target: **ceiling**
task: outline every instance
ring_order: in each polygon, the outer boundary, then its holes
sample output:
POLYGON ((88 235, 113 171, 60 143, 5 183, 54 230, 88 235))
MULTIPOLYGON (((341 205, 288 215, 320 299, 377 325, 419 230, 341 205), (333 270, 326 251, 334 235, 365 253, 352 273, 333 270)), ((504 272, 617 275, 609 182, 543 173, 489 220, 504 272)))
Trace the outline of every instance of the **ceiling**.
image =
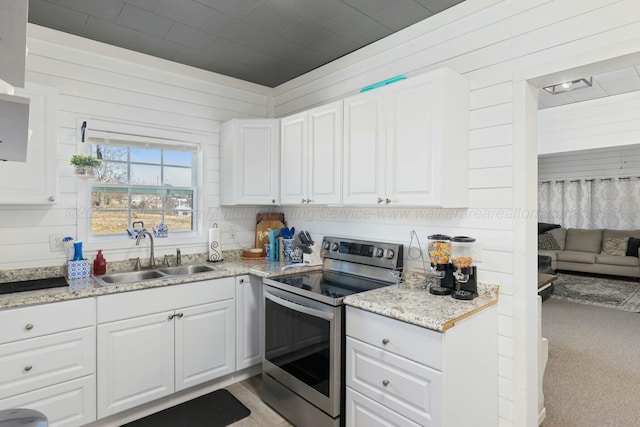
MULTIPOLYGON (((539 90, 539 109, 547 108, 615 95, 640 90, 640 66, 634 66, 626 68, 593 76, 593 86, 554 95, 544 90, 539 90)), ((589 76, 583 76, 588 78, 589 76)))
POLYGON ((29 0, 28 20, 32 23, 135 51, 267 86, 274 87, 464 1, 460 0, 29 0))

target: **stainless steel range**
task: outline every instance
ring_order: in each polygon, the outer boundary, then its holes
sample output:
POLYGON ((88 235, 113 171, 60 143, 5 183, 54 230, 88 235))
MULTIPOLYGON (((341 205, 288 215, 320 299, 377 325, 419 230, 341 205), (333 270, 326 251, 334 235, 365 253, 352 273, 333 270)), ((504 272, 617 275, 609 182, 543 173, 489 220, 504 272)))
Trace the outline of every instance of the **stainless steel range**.
POLYGON ((301 427, 311 426, 316 427, 345 425, 341 416, 344 411, 344 311, 343 300, 345 296, 397 283, 402 267, 404 245, 325 236, 322 244, 323 270, 292 275, 275 279, 264 279, 263 318, 263 337, 262 378, 263 386, 262 399, 294 424, 301 427))

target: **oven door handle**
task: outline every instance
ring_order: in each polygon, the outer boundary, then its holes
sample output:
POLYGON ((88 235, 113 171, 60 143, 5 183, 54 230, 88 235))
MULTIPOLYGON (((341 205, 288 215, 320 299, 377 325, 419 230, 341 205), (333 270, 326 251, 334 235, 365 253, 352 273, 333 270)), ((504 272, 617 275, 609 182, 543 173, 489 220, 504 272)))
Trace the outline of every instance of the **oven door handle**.
POLYGON ((269 299, 275 303, 280 305, 305 314, 315 317, 330 321, 334 320, 334 316, 333 314, 311 308, 276 296, 272 294, 265 290, 264 295, 265 298, 269 299))

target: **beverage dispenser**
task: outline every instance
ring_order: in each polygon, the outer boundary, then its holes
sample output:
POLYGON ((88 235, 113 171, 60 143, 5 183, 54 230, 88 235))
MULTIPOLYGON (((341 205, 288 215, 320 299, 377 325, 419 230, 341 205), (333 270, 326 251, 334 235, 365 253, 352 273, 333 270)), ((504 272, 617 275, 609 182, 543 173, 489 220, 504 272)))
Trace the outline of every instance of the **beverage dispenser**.
POLYGON ((451 250, 451 237, 440 234, 428 236, 428 253, 430 260, 432 270, 439 280, 439 285, 431 285, 429 289, 430 293, 437 295, 450 295, 454 289, 454 282, 453 269, 450 262, 451 250))
POLYGON ((462 236, 456 236, 451 239, 451 262, 453 265, 453 274, 455 281, 455 289, 452 293, 452 297, 461 300, 470 300, 477 297, 477 281, 476 266, 474 265, 475 239, 470 237, 462 236))

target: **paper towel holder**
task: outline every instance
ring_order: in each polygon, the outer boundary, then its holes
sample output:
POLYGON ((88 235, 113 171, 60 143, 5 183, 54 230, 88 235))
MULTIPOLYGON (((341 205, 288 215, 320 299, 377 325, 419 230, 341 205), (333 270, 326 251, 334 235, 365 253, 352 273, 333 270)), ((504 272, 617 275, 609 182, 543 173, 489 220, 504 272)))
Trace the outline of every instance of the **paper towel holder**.
MULTIPOLYGON (((220 244, 220 235, 218 235, 218 241, 211 239, 211 232, 209 236, 208 247, 208 252, 207 262, 221 262, 223 261, 220 244)), ((212 227, 210 231, 213 229, 218 229, 217 223, 213 223, 212 227)))

